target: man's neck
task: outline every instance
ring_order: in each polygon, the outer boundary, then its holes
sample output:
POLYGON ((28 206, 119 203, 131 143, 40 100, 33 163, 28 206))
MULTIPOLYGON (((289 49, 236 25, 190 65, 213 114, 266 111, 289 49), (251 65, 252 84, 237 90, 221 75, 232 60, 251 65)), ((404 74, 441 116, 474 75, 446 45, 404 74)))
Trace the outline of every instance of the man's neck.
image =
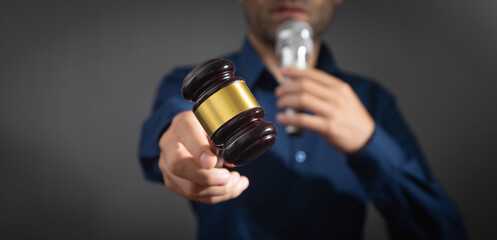
MULTIPOLYGON (((249 32, 248 36, 248 40, 267 68, 280 84, 283 79, 279 71, 280 67, 280 61, 276 53, 275 46, 267 44, 258 39, 254 34, 249 32)), ((308 62, 308 66, 313 68, 316 66, 321 45, 322 41, 321 38, 317 38, 314 43, 313 52, 309 55, 308 62)))

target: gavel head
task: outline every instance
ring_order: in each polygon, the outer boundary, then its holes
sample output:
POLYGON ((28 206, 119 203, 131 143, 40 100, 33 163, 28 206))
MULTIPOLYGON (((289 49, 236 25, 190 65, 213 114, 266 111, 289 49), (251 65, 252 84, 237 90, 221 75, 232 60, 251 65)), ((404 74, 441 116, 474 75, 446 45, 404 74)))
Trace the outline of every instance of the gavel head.
POLYGON ((220 151, 221 156, 225 162, 238 166, 247 163, 271 148, 276 139, 276 127, 271 122, 263 121, 262 118, 265 114, 264 110, 258 103, 246 85, 243 78, 234 76, 235 68, 232 62, 226 59, 217 58, 206 62, 193 69, 184 79, 182 89, 182 95, 186 100, 194 102, 193 112, 214 144, 220 151))

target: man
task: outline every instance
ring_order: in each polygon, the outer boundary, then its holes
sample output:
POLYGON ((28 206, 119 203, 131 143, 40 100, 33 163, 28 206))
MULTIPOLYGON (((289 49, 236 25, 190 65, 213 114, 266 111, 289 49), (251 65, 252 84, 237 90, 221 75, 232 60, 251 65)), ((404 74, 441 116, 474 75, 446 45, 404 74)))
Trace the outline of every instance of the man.
POLYGON ((431 175, 415 140, 405 124, 391 96, 377 84, 369 80, 343 72, 338 69, 329 51, 322 42, 323 34, 331 22, 335 8, 340 4, 340 0, 281 1, 256 0, 242 0, 248 28, 247 39, 241 51, 226 57, 234 62, 237 69, 236 75, 243 77, 266 112, 265 120, 275 122, 279 133, 274 147, 248 165, 232 169, 214 167, 218 159, 211 151, 211 143, 191 111, 191 105, 182 99, 180 92, 182 80, 191 68, 177 69, 166 78, 160 87, 152 115, 144 125, 139 154, 147 179, 164 182, 166 187, 177 194, 191 200, 198 219, 198 238, 203 239, 361 239, 366 205, 370 200, 384 217, 391 237, 399 239, 465 239, 466 233, 457 210, 431 175), (302 20, 310 24, 315 34, 315 47, 309 58, 310 68, 306 70, 280 69, 274 46, 276 29, 283 21, 292 18, 302 20), (290 138, 284 134, 284 125, 293 125, 306 130, 300 138, 290 138), (283 108, 294 108, 303 112, 295 115, 282 114, 283 108), (294 80, 289 83, 278 85, 285 76, 294 80))

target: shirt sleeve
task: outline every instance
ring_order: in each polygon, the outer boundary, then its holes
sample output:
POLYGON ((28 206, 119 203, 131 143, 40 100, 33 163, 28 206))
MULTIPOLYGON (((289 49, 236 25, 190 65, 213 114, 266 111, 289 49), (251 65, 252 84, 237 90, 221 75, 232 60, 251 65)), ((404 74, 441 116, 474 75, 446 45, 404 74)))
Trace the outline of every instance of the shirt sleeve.
POLYGON ((349 156, 349 164, 356 174, 363 185, 370 199, 386 220, 390 236, 394 239, 467 239, 467 234, 462 220, 457 209, 431 174, 416 141, 406 125, 392 97, 378 87, 375 102, 377 107, 369 109, 375 120, 376 126, 372 137, 363 149, 357 153, 349 156))
POLYGON ((152 113, 143 124, 142 129, 142 133, 140 141, 138 154, 144 175, 147 180, 159 182, 163 182, 162 175, 158 166, 158 162, 160 151, 158 146, 158 142, 163 133, 166 131, 172 120, 178 113, 192 109, 192 103, 185 101, 181 95, 181 87, 183 79, 189 71, 189 69, 186 68, 182 69, 177 69, 163 79, 154 101, 152 113))

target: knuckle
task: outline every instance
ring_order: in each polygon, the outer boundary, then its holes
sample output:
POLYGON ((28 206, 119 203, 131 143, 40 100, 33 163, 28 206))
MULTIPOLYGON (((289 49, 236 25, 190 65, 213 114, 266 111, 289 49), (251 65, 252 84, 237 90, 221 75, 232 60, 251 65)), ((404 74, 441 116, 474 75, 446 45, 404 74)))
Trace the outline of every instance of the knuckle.
POLYGON ((179 123, 184 122, 180 119, 182 118, 182 114, 180 114, 182 113, 178 114, 172 119, 171 124, 169 129, 173 128, 179 124, 179 123))
POLYGON ((210 205, 214 205, 216 202, 214 198, 213 197, 210 197, 206 198, 203 202, 210 205))
POLYGON ((352 90, 350 85, 348 83, 342 82, 340 85, 340 90, 343 92, 347 93, 351 91, 352 90))
POLYGON ((195 171, 194 179, 195 183, 200 184, 198 185, 206 186, 210 185, 210 178, 209 174, 208 174, 203 171, 195 171))
POLYGON ((194 198, 199 196, 199 191, 197 187, 193 184, 189 184, 187 188, 186 186, 185 192, 189 197, 194 198))
POLYGON ((181 174, 184 170, 184 166, 183 162, 179 160, 174 160, 176 161, 170 161, 169 168, 170 172, 176 175, 177 175, 181 174))
POLYGON ((178 158, 179 154, 180 156, 181 148, 181 144, 179 141, 175 141, 167 144, 162 151, 163 155, 164 154, 166 162, 168 162, 171 160, 178 158))
POLYGON ((193 127, 192 124, 193 123, 191 118, 193 117, 194 118, 193 114, 189 111, 185 111, 175 116, 172 121, 171 125, 174 129, 177 134, 183 134, 188 132, 192 130, 193 127))
POLYGON ((167 188, 170 190, 173 191, 175 190, 175 185, 170 182, 172 181, 167 180, 166 179, 164 183, 166 187, 167 188))
POLYGON ((201 158, 202 153, 210 151, 202 146, 202 147, 197 146, 199 147, 193 151, 192 152, 193 157, 198 163, 201 158))
POLYGON ((300 106, 304 106, 307 101, 307 98, 305 94, 300 94, 297 100, 298 105, 300 106))
POLYGON ((159 147, 162 149, 163 146, 167 146, 167 135, 169 131, 167 129, 161 136, 159 140, 159 147))
POLYGON ((241 189, 240 189, 236 187, 230 192, 230 199, 232 199, 238 197, 241 193, 241 189))
POLYGON ((326 128, 328 133, 332 133, 335 132, 335 123, 334 125, 333 121, 331 121, 327 123, 326 128))
POLYGON ((173 117, 172 123, 176 124, 177 123, 184 122, 185 118, 187 118, 188 114, 188 111, 184 111, 184 112, 179 113, 173 117))
POLYGON ((330 121, 328 124, 329 133, 335 136, 338 136, 342 134, 342 130, 343 126, 342 127, 339 121, 330 121))
POLYGON ((189 131, 191 128, 191 126, 185 121, 181 121, 175 125, 175 129, 179 132, 181 133, 185 133, 189 131))
POLYGON ((182 191, 179 191, 178 187, 173 181, 171 178, 165 177, 164 179, 164 183, 165 187, 171 191, 179 194, 182 191))
POLYGON ((170 142, 173 141, 174 137, 172 134, 173 134, 173 130, 172 132, 171 127, 169 127, 161 136, 158 143, 160 149, 163 150, 167 148, 171 145, 170 142))
POLYGON ((207 173, 203 173, 199 175, 200 180, 206 184, 206 185, 210 185, 214 183, 216 179, 216 177, 212 174, 207 173))
POLYGON ((301 126, 304 121, 304 115, 300 114, 298 114, 295 119, 296 123, 297 126, 301 126))
POLYGON ((221 187, 218 194, 221 195, 226 195, 228 192, 226 187, 222 187, 222 189, 221 187))
POLYGON ((299 88, 297 89, 304 90, 307 88, 307 85, 305 81, 296 81, 296 86, 299 88))
POLYGON ((164 174, 166 169, 166 166, 165 159, 162 157, 159 158, 158 166, 160 171, 164 174))

